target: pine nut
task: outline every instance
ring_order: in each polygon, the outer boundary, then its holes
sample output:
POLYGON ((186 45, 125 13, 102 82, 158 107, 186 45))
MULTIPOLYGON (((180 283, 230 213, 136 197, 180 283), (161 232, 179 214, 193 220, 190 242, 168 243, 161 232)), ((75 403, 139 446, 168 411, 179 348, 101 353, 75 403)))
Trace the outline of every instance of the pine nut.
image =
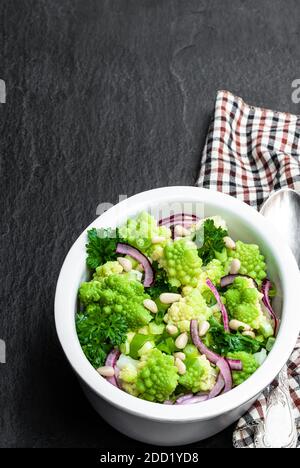
POLYGON ((186 355, 182 352, 175 352, 174 355, 174 357, 180 359, 182 361, 184 361, 186 359, 186 355))
POLYGON ((163 319, 165 323, 168 323, 169 320, 168 313, 165 314, 163 319))
POLYGON ((245 331, 241 333, 243 334, 242 335, 250 337, 254 339, 255 339, 256 336, 254 332, 252 331, 245 331))
POLYGON ((234 240, 230 237, 229 236, 225 236, 223 239, 226 247, 227 248, 231 250, 234 250, 236 248, 236 244, 234 240))
POLYGON ((99 368, 98 367, 97 371, 101 376, 106 377, 113 377, 115 374, 114 368, 110 366, 104 366, 99 368))
POLYGON ((243 322, 236 320, 231 320, 229 323, 230 330, 231 329, 236 331, 240 328, 243 328, 244 331, 251 331, 251 326, 243 322))
POLYGON ((230 274, 237 274, 239 271, 241 267, 241 263, 239 259, 233 259, 231 263, 230 270, 230 274))
POLYGON ((176 348, 180 349, 184 349, 186 347, 188 340, 188 335, 185 331, 184 333, 182 333, 176 338, 175 343, 176 348))
POLYGON ((130 260, 126 258, 122 257, 118 257, 117 260, 119 263, 123 268, 125 272, 128 272, 132 270, 132 264, 130 260))
POLYGON ((201 337, 205 335, 208 331, 210 327, 210 325, 208 321, 204 321, 199 324, 199 336, 201 337))
POLYGON ((153 239, 152 237, 151 242, 154 244, 158 244, 162 243, 166 240, 165 237, 161 236, 153 236, 153 239))
POLYGON ((181 359, 177 358, 175 358, 175 364, 178 370, 178 372, 180 375, 184 375, 186 372, 186 367, 184 363, 181 359))
POLYGON ((180 294, 174 293, 162 293, 159 298, 161 302, 161 303, 166 304, 171 304, 178 301, 182 298, 180 294))
POLYGON ((149 299, 145 299, 143 302, 144 307, 150 311, 151 312, 155 314, 159 311, 158 310, 156 303, 153 300, 149 299))
POLYGON ((184 226, 180 225, 176 225, 174 229, 174 233, 175 237, 185 237, 190 235, 191 234, 190 230, 186 229, 184 226))
POLYGON ((178 333, 178 329, 175 325, 171 324, 169 324, 166 326, 166 330, 170 335, 174 335, 178 333))

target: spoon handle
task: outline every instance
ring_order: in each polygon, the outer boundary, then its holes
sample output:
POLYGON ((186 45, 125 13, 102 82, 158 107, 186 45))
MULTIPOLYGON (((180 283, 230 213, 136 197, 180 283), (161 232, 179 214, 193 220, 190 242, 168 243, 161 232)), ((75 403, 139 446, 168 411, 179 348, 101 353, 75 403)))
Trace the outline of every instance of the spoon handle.
POLYGON ((256 434, 254 443, 256 448, 295 448, 297 444, 297 430, 294 417, 289 387, 288 375, 286 365, 278 375, 278 387, 271 391, 268 397, 265 418, 256 428, 256 434))

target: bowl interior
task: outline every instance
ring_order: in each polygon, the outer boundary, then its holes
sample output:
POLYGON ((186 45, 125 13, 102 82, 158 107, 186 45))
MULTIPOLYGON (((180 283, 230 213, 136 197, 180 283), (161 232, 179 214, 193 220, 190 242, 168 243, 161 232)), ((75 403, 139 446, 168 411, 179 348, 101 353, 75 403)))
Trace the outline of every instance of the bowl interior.
MULTIPOLYGON (((106 214, 96 219, 91 225, 96 228, 105 227, 110 227, 114 228, 123 224, 129 218, 135 217, 142 211, 146 211, 153 215, 157 221, 163 218, 177 213, 194 214, 201 218, 216 216, 222 217, 227 223, 229 235, 235 240, 239 240, 249 243, 254 243, 259 245, 261 251, 265 256, 268 269, 268 276, 274 284, 276 288, 277 294, 273 304, 274 310, 278 318, 281 318, 282 312, 282 288, 279 265, 274 255, 268 239, 262 238, 257 228, 253 223, 252 218, 245 217, 241 218, 237 213, 233 211, 232 206, 211 201, 195 201, 187 197, 180 200, 175 200, 172 198, 168 201, 147 200, 139 210, 136 206, 126 206, 115 207, 117 211, 117 215, 106 220, 106 214)), ((82 273, 78 284, 89 279, 89 273, 83 264, 82 273)), ((85 253, 83 255, 85 259, 85 253)))
POLYGON ((253 209, 231 197, 213 191, 191 187, 170 187, 142 193, 118 204, 96 219, 80 236, 71 249, 62 268, 57 287, 55 304, 56 324, 58 335, 66 355, 77 374, 94 392, 111 403, 129 412, 153 419, 173 421, 203 419, 228 411, 251 399, 270 383, 283 366, 292 350, 300 327, 300 320, 295 308, 297 301, 297 289, 299 285, 299 272, 295 261, 289 249, 282 242, 267 221, 253 209), (75 326, 75 315, 77 308, 77 293, 80 283, 89 277, 85 264, 86 230, 92 227, 115 227, 144 210, 149 211, 158 219, 166 214, 166 206, 172 205, 172 212, 198 213, 205 217, 219 215, 226 220, 231 238, 257 243, 266 257, 268 268, 268 274, 277 287, 278 295, 274 307, 277 316, 282 318, 280 330, 275 345, 264 364, 244 383, 226 394, 193 408, 189 407, 171 407, 140 400, 112 386, 95 371, 83 354, 77 336, 75 326), (294 282, 288 281, 291 275, 294 282), (289 339, 284 335, 288 333, 289 339))

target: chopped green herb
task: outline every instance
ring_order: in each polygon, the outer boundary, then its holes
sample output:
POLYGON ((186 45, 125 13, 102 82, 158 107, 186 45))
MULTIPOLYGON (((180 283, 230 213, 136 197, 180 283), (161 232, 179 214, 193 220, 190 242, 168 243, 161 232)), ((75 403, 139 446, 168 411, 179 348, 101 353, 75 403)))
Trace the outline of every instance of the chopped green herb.
POLYGON ((220 227, 216 227, 214 221, 211 219, 207 219, 202 227, 196 232, 195 237, 195 241, 198 246, 201 245, 198 249, 198 254, 201 258, 203 262, 203 265, 207 265, 210 261, 216 258, 216 252, 221 253, 225 246, 224 237, 228 235, 228 232, 220 227))
POLYGON ((178 288, 174 287, 171 286, 168 281, 168 277, 166 272, 164 269, 159 267, 158 263, 155 260, 152 264, 152 268, 154 269, 155 273, 155 281, 154 285, 146 289, 146 291, 150 296, 153 299, 157 299, 160 295, 161 294, 165 292, 178 292, 178 288))
POLYGON ((105 315, 99 313, 99 309, 94 308, 92 313, 87 314, 81 313, 77 314, 76 319, 76 325, 78 337, 83 350, 88 359, 95 368, 102 366, 109 351, 115 346, 119 346, 126 341, 126 334, 128 330, 126 319, 120 315, 113 314, 105 315))
POLYGON ((209 321, 211 326, 208 334, 205 340, 209 348, 222 356, 226 356, 228 353, 233 352, 244 351, 252 354, 260 351, 263 346, 264 348, 264 343, 259 342, 251 337, 245 336, 239 333, 231 333, 225 332, 223 325, 218 322, 214 317, 211 317, 209 321))
POLYGON ((120 237, 118 228, 116 229, 99 229, 93 228, 88 231, 88 242, 86 245, 87 258, 86 262, 88 267, 92 270, 94 270, 99 266, 103 264, 108 261, 115 260, 117 259, 116 249, 117 243, 123 241, 120 237))

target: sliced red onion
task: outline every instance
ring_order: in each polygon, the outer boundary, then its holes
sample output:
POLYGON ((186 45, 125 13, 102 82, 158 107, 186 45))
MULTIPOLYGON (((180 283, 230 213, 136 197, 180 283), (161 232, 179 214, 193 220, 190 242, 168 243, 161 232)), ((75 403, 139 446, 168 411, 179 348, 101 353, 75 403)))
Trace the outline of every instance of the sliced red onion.
MULTIPOLYGON (((211 363, 216 364, 220 360, 225 358, 215 353, 208 348, 206 346, 202 341, 199 336, 198 328, 198 324, 197 320, 191 320, 190 325, 190 331, 192 340, 194 344, 200 352, 202 354, 206 355, 207 358, 211 363)), ((231 368, 231 364, 233 370, 242 370, 242 365, 241 361, 237 360, 228 359, 228 364, 231 368)))
POLYGON ((144 272, 144 279, 143 283, 145 287, 150 287, 154 283, 155 275, 154 271, 150 262, 148 258, 141 252, 137 248, 133 247, 128 244, 124 243, 117 243, 116 253, 132 256, 131 257, 137 261, 143 266, 144 272))
POLYGON ((216 299, 219 307, 221 311, 223 322, 224 328, 226 332, 230 333, 229 325, 229 321, 227 311, 225 305, 222 303, 221 298, 216 288, 209 278, 206 281, 207 286, 209 287, 216 299))
POLYGON ((269 279, 265 279, 262 284, 262 292, 263 296, 262 301, 265 306, 270 314, 271 317, 274 321, 274 333, 276 336, 278 328, 279 324, 279 321, 272 307, 269 296, 269 292, 271 287, 271 283, 269 279))
POLYGON ((198 323, 195 319, 190 321, 190 331, 192 340, 194 344, 198 349, 200 353, 206 355, 209 361, 216 365, 217 361, 221 359, 221 356, 213 352, 206 347, 202 341, 199 336, 198 327, 198 323))
POLYGON ((114 376, 116 381, 117 387, 121 389, 122 389, 122 387, 121 382, 119 377, 120 371, 118 367, 116 365, 114 369, 115 371, 115 376, 114 376))
POLYGON ((158 223, 159 226, 167 226, 169 227, 174 225, 177 224, 181 225, 185 227, 188 227, 195 223, 199 221, 199 217, 196 217, 198 216, 191 214, 180 213, 173 215, 159 220, 158 223))
MULTIPOLYGON (((117 348, 114 348, 107 356, 105 363, 106 366, 113 367, 115 370, 117 361, 121 353, 120 352, 117 348)), ((114 377, 106 377, 106 380, 113 385, 117 387, 119 386, 117 382, 116 376, 112 376, 114 377)))
POLYGON ((110 352, 107 356, 105 363, 106 366, 109 366, 114 368, 119 357, 121 353, 120 352, 118 348, 114 348, 114 349, 110 351, 110 352))
POLYGON ((189 394, 184 395, 180 397, 176 400, 176 404, 181 404, 186 400, 190 399, 190 398, 194 397, 194 394, 193 393, 189 393, 189 394))
POLYGON ((229 365, 231 369, 232 370, 239 371, 243 370, 243 366, 242 361, 233 359, 230 359, 226 358, 226 360, 229 365))
POLYGON ((224 288, 232 284, 233 284, 234 281, 236 277, 244 277, 252 279, 257 289, 258 287, 258 285, 255 279, 251 278, 249 275, 233 274, 229 274, 221 278, 220 285, 223 289, 224 288))
POLYGON ((192 404, 203 402, 207 400, 208 400, 208 395, 198 395, 194 396, 185 400, 181 403, 179 404, 183 405, 192 404))
POLYGON ((210 393, 208 398, 210 399, 214 398, 220 394, 223 389, 225 385, 225 383, 222 375, 220 371, 216 383, 210 393))
POLYGON ((113 377, 106 377, 106 379, 109 383, 118 388, 119 388, 119 386, 115 377, 116 376, 111 376, 113 377))
POLYGON ((166 400, 162 403, 165 405, 173 405, 173 401, 169 400, 166 400))
POLYGON ((216 366, 220 369, 220 373, 222 376, 224 380, 225 385, 222 393, 225 393, 231 390, 232 388, 232 376, 230 368, 228 362, 223 358, 221 358, 216 364, 216 366))

